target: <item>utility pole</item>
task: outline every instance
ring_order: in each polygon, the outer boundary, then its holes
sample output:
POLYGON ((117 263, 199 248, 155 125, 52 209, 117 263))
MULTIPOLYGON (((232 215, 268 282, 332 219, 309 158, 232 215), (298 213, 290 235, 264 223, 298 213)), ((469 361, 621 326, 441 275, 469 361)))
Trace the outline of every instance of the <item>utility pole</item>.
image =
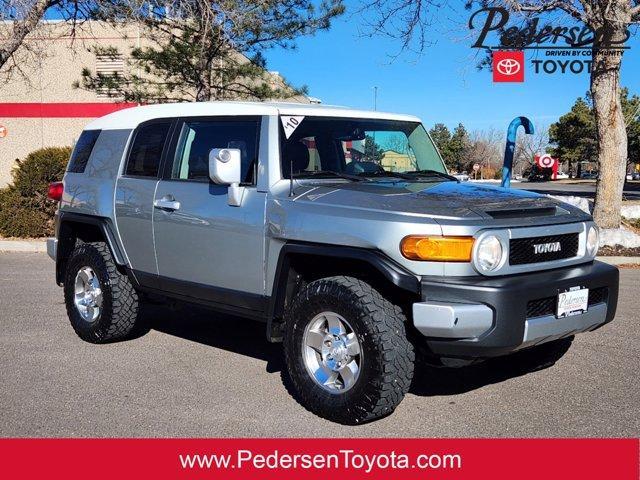
POLYGON ((374 111, 377 111, 377 99, 378 87, 376 86, 373 87, 374 93, 374 111))

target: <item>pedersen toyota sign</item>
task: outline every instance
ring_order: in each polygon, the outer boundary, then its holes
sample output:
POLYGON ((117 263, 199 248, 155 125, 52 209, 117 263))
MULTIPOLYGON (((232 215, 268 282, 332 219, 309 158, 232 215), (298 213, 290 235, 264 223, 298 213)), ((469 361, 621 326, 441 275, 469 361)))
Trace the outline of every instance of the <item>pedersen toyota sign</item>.
MULTIPOLYGON (((478 36, 471 48, 484 49, 492 56, 493 82, 525 82, 526 61, 524 51, 532 51, 530 62, 530 69, 533 74, 576 74, 589 73, 591 69, 594 40, 598 36, 598 32, 585 25, 561 26, 548 23, 542 25, 539 17, 533 17, 524 19, 520 17, 520 25, 510 24, 509 11, 502 7, 486 7, 478 10, 471 15, 468 25, 470 30, 479 30, 478 36)), ((621 56, 629 47, 625 45, 631 34, 627 30, 625 37, 620 41, 605 45, 599 44, 598 49, 607 51, 607 55, 621 56)))

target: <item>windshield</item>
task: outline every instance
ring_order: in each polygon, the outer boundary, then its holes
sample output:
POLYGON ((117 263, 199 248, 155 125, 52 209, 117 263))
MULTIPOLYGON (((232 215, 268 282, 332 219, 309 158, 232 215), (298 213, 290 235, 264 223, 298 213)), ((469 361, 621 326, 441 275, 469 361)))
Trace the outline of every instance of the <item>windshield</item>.
POLYGON ((434 176, 442 180, 441 174, 446 174, 446 169, 433 143, 421 123, 417 122, 384 120, 281 116, 281 157, 283 178, 290 178, 292 173, 294 178, 329 177, 392 177, 396 175, 404 179, 418 178, 418 176, 434 176))

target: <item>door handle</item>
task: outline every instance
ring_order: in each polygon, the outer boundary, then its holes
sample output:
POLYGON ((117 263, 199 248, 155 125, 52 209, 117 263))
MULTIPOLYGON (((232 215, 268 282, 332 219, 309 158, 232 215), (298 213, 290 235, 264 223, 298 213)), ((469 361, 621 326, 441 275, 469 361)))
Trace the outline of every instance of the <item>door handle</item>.
POLYGON ((176 201, 171 197, 166 196, 162 198, 154 200, 153 204, 155 208, 171 211, 180 210, 180 202, 176 201))

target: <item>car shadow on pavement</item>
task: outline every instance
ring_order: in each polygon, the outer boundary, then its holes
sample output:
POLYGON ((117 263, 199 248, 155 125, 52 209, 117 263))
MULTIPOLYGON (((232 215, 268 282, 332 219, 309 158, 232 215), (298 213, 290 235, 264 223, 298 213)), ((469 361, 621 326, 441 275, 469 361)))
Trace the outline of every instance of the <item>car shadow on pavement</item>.
POLYGON ((462 394, 493 384, 499 383, 529 373, 529 371, 507 369, 501 368, 494 363, 490 362, 458 368, 438 368, 425 365, 418 365, 415 371, 410 393, 419 396, 446 396, 462 394))
POLYGON ((438 368, 429 366, 425 364, 417 364, 410 392, 420 396, 441 396, 461 394, 481 388, 485 386, 502 382, 551 367, 565 355, 574 341, 572 336, 502 357, 498 357, 479 363, 459 368, 438 368))
POLYGON ((180 305, 175 308, 158 307, 152 306, 146 307, 143 317, 148 328, 167 334, 216 348, 261 360, 266 361, 266 372, 271 373, 280 372, 283 368, 283 361, 281 345, 267 342, 265 334, 265 324, 192 306, 180 305))
MULTIPOLYGON (((295 393, 286 372, 281 344, 268 343, 265 334, 265 324, 188 305, 178 305, 174 308, 158 307, 152 305, 144 307, 143 318, 147 328, 212 347, 265 361, 268 374, 280 372, 284 386, 295 398, 295 393)), ((410 393, 419 396, 445 396, 462 394, 489 385, 509 380, 553 365, 542 366, 519 360, 517 355, 505 358, 458 368, 437 368, 422 364, 417 364, 410 393)))

